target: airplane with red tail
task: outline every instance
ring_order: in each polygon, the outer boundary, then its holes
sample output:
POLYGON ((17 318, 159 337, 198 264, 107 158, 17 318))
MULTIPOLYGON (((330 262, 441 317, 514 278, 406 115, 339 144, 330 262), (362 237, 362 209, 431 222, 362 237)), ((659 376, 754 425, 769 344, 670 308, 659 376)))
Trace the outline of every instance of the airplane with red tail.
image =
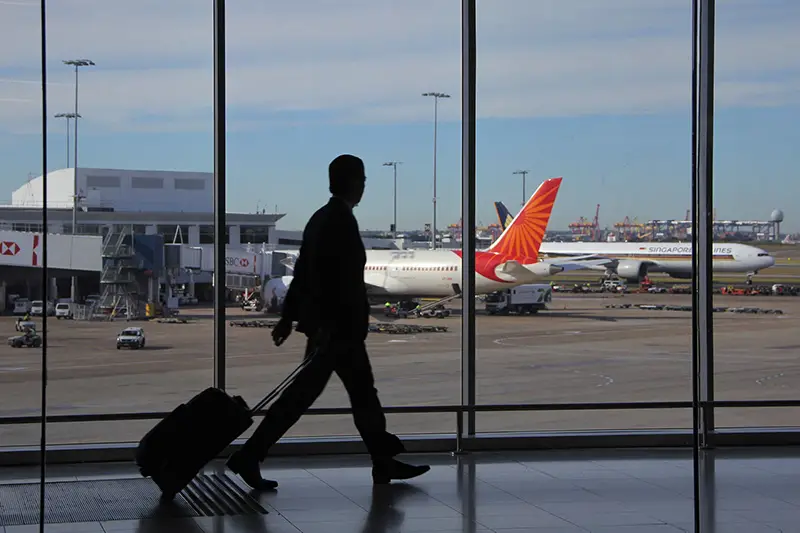
MULTIPOLYGON (((475 294, 486 294, 520 285, 532 283, 541 278, 551 276, 567 270, 592 268, 596 261, 591 257, 571 257, 567 259, 541 260, 539 252, 562 179, 562 177, 547 179, 537 189, 519 213, 505 228, 502 234, 488 249, 475 252, 476 283, 475 294)), ((429 298, 451 298, 461 294, 460 284, 462 279, 462 251, 449 249, 427 250, 370 250, 366 250, 365 281, 369 297, 398 297, 402 299, 429 298)), ((292 255, 281 263, 289 268, 293 267, 296 251, 281 250, 292 255)))
MULTIPOLYGON (((542 261, 539 257, 539 252, 562 179, 558 177, 546 180, 537 189, 519 213, 490 247, 475 253, 476 294, 485 294, 533 282, 540 278, 554 275, 565 270, 588 268, 588 263, 577 257, 564 260, 542 261)), ((446 298, 460 293, 460 285, 462 278, 462 250, 439 249, 435 250, 367 250, 367 260, 365 268, 365 280, 370 296, 388 296, 406 298, 446 298)))

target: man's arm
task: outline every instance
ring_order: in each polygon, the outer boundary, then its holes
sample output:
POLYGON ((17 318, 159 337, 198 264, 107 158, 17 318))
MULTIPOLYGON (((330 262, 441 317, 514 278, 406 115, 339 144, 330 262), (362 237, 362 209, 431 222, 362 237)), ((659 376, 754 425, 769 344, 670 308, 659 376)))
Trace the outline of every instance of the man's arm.
POLYGON ((284 320, 298 321, 300 316, 300 308, 307 283, 307 278, 306 255, 308 248, 307 241, 308 235, 308 225, 304 231, 299 253, 294 265, 292 282, 290 284, 285 297, 281 315, 284 320))

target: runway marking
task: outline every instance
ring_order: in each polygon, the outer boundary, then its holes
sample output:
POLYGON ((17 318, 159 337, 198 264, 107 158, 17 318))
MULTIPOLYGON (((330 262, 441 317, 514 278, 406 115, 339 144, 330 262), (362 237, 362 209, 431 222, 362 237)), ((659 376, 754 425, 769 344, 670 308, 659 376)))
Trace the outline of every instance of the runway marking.
POLYGON ((404 339, 390 339, 392 340, 388 340, 387 343, 404 343, 409 342, 408 340, 404 339))
POLYGON ((10 367, 8 368, 0 368, 0 372, 8 372, 23 371, 29 369, 26 367, 10 367))
MULTIPOLYGON (((573 330, 549 332, 545 332, 538 334, 509 337, 501 337, 493 340, 493 343, 505 346, 525 348, 533 346, 529 344, 515 344, 506 342, 521 339, 538 339, 554 337, 567 336, 599 334, 605 334, 609 333, 608 329, 598 326, 597 328, 586 331, 578 330, 573 330)), ((648 331, 660 331, 664 329, 663 324, 648 326, 644 326, 637 322, 636 329, 637 332, 648 331)), ((612 342, 619 339, 607 338, 595 342, 612 342)))
POLYGON ((505 341, 523 339, 537 339, 549 337, 567 336, 583 334, 583 331, 557 331, 559 332, 546 333, 531 335, 527 335, 511 337, 503 337, 493 340, 493 343, 500 345, 505 345, 515 347, 524 347, 527 345, 521 345, 509 344, 505 341))
MULTIPOLYGON (((772 380, 774 380, 784 376, 784 372, 780 372, 780 373, 768 376, 763 377, 756 380, 755 382, 760 385, 763 385, 772 380)), ((778 386, 784 387, 787 385, 783 384, 782 384, 778 386)))
POLYGON ((598 388, 602 387, 606 387, 614 383, 614 379, 611 377, 603 374, 587 373, 589 374, 584 373, 579 370, 573 370, 573 373, 577 374, 588 375, 601 378, 604 381, 595 385, 598 388))

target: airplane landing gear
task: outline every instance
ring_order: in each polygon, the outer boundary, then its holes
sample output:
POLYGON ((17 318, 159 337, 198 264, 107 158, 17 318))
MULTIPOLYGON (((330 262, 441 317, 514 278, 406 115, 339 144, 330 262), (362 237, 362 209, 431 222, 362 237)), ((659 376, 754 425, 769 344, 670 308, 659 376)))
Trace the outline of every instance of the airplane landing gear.
POLYGON ((753 275, 757 274, 757 272, 749 272, 747 275, 746 283, 748 286, 753 284, 753 280, 752 279, 753 275))

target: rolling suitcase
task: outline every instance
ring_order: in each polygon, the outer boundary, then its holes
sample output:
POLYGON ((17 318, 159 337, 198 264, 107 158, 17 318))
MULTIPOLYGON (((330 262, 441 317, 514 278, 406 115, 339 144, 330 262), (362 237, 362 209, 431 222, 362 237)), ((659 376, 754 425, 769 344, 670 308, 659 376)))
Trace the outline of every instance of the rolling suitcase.
POLYGON ((188 402, 180 405, 146 434, 139 443, 136 453, 136 462, 142 476, 151 478, 162 491, 162 499, 170 500, 190 482, 206 464, 220 455, 225 448, 253 424, 253 415, 280 394, 312 358, 308 357, 282 382, 262 400, 251 409, 242 397, 230 395, 219 389, 211 387, 199 393, 188 402))

